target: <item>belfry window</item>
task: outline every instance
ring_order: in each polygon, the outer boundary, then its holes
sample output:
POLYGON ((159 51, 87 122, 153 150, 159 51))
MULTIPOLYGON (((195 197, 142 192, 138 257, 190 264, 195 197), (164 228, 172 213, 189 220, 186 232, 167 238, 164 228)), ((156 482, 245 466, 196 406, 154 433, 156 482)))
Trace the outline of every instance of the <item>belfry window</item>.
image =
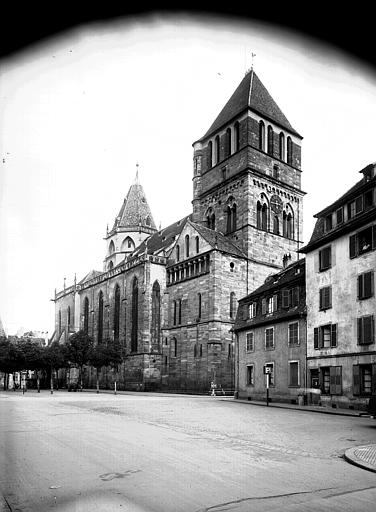
POLYGON ((294 234, 293 225, 293 217, 291 212, 288 212, 288 214, 285 210, 283 213, 283 236, 290 239, 293 239, 293 232, 294 234))
POLYGON ((273 151, 274 143, 274 134, 272 126, 269 125, 268 128, 268 143, 267 150, 268 154, 273 156, 274 150, 273 151))
POLYGON ((207 227, 214 230, 215 228, 215 216, 214 211, 210 208, 207 213, 207 218, 206 216, 207 223, 207 227))
POLYGON ((97 335, 97 340, 98 344, 102 343, 103 339, 103 293, 104 292, 100 291, 98 299, 98 314, 97 335))
POLYGON ((236 231, 236 212, 237 208, 235 202, 232 206, 228 205, 226 210, 227 216, 227 233, 232 233, 230 232, 236 231))
POLYGON ((240 148, 240 131, 239 122, 235 122, 234 127, 234 151, 238 151, 240 148))
POLYGON ((260 200, 257 203, 257 228, 267 231, 268 227, 268 207, 266 203, 261 204, 260 200))
POLYGON ((273 219, 273 233, 278 235, 279 233, 279 220, 277 214, 273 219))
POLYGON ((287 137, 287 163, 291 165, 292 165, 292 142, 291 137, 287 137))
POLYGON ((115 246, 113 241, 111 240, 109 247, 109 254, 113 254, 115 251, 115 246))
POLYGON ((186 258, 189 258, 190 246, 189 236, 188 233, 185 237, 185 254, 186 258))
POLYGON ((215 165, 219 163, 220 159, 220 140, 218 134, 215 138, 215 165))
POLYGON ((229 128, 226 130, 225 147, 225 158, 229 157, 231 154, 231 128, 229 128))
POLYGON ((282 160, 286 159, 285 158, 285 137, 283 132, 280 132, 279 137, 279 158, 282 160))
POLYGON ((259 149, 263 151, 265 151, 265 126, 263 121, 260 121, 259 124, 259 149))

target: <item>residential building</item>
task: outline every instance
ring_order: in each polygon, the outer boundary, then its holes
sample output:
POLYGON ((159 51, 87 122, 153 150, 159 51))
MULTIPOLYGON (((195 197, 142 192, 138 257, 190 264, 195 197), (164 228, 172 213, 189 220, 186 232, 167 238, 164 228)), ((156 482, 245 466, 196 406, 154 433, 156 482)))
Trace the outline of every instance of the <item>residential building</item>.
POLYGON ((305 259, 303 258, 289 265, 278 273, 268 276, 264 284, 239 301, 238 312, 234 328, 237 339, 236 368, 236 388, 238 398, 257 400, 266 400, 267 388, 266 372, 269 372, 269 397, 271 401, 299 403, 304 399, 306 384, 306 319, 305 296, 305 259))
POLYGON ((376 164, 371 164, 360 171, 362 179, 337 200, 315 215, 317 219, 310 242, 300 252, 306 254, 307 318, 307 361, 309 385, 320 387, 322 403, 337 407, 356 409, 365 409, 371 394, 376 394, 376 362, 375 329, 376 300, 375 295, 376 243, 376 164))

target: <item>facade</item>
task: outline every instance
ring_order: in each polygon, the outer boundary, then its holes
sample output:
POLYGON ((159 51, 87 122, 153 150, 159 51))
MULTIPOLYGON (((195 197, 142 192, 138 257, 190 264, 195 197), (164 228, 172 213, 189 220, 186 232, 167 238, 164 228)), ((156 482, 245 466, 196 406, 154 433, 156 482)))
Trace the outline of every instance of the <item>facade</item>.
POLYGON ((305 394, 306 382, 306 318, 305 295, 305 259, 300 259, 279 272, 268 277, 264 284, 246 297, 240 300, 234 330, 237 338, 236 371, 236 386, 238 397, 243 399, 266 400, 266 370, 270 373, 269 399, 280 402, 299 403, 305 394))
POLYGON ((362 170, 362 179, 336 201, 316 215, 317 219, 310 242, 300 251, 306 255, 307 315, 307 361, 309 386, 321 388, 321 402, 336 407, 362 409, 367 405, 369 397, 376 392, 376 367, 375 322, 376 305, 374 277, 376 264, 376 164, 371 164, 362 170))
MULTIPOLYGON (((252 69, 248 72, 205 135, 193 144, 193 211, 184 218, 161 230, 156 229, 142 186, 136 181, 131 187, 111 230, 106 233, 107 250, 102 271, 91 271, 84 279, 55 294, 55 338, 64 343, 72 332, 83 329, 99 343, 108 338, 116 338, 122 343, 125 358, 118 383, 125 389, 161 389, 180 391, 207 392, 212 381, 226 389, 234 389, 234 325, 238 299, 262 284, 267 276, 279 271, 287 259, 292 262, 297 260, 302 230, 301 149, 301 136, 296 132, 252 69)), ((87 383, 91 384, 91 370, 87 369, 87 383)))

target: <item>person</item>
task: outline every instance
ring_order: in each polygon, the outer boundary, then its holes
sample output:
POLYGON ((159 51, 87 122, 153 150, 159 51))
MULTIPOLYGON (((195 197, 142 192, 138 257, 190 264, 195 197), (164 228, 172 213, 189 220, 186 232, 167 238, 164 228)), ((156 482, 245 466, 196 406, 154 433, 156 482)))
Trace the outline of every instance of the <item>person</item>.
POLYGON ((215 390, 217 386, 213 380, 211 383, 211 396, 216 396, 215 391, 215 390))

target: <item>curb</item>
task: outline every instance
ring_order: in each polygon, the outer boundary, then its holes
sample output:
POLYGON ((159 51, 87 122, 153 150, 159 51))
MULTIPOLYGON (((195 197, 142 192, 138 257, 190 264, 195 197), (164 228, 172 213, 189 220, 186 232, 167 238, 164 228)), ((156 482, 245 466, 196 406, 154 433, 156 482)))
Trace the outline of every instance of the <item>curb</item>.
POLYGON ((376 472, 376 445, 363 445, 348 449, 344 454, 345 460, 352 464, 369 471, 376 472), (366 458, 370 459, 375 462, 370 462, 366 458))

